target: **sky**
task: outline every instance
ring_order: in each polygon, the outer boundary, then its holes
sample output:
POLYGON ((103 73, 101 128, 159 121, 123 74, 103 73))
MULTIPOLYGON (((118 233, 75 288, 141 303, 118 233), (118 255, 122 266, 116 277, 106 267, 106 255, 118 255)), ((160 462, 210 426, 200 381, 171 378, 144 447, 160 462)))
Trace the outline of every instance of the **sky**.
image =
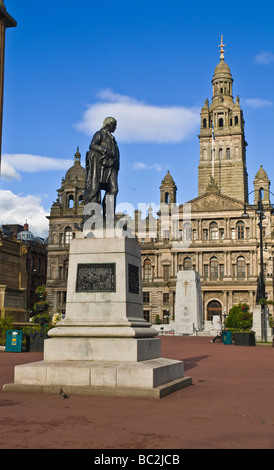
POLYGON ((262 164, 271 181, 274 175, 274 88, 273 84, 274 62, 274 3, 269 1, 231 1, 227 4, 218 1, 150 0, 126 1, 46 0, 4 0, 8 13, 16 19, 18 26, 6 31, 6 41, 2 157, 0 188, 0 224, 24 224, 27 220, 30 230, 37 236, 47 236, 50 210, 66 172, 73 164, 77 146, 81 154, 81 164, 85 166, 85 155, 94 133, 102 127, 103 118, 113 116, 119 121, 115 135, 121 153, 121 168, 119 174, 118 210, 130 204, 136 210, 139 204, 159 204, 161 182, 169 169, 177 186, 177 203, 182 204, 198 196, 198 181, 200 114, 205 99, 212 99, 212 77, 220 58, 218 46, 223 35, 225 47, 225 61, 229 66, 234 80, 233 97, 239 95, 245 121, 245 135, 247 143, 247 168, 249 179, 249 192, 253 190, 254 176, 262 164))

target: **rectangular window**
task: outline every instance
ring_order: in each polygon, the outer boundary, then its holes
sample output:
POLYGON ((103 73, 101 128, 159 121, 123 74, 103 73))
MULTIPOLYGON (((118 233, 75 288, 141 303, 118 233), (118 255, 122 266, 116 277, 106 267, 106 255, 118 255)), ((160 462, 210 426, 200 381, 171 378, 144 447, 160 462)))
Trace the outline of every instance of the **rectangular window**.
POLYGON ((210 277, 213 281, 214 280, 218 278, 218 262, 216 261, 211 261, 210 266, 210 277))
POLYGON ((143 292, 143 303, 149 303, 150 301, 150 292, 143 292))
POLYGON ((220 278, 223 279, 224 277, 224 265, 221 264, 220 267, 220 278))
POLYGON ((163 310, 163 324, 169 324, 170 315, 168 310, 163 310))
POLYGON ((144 319, 145 321, 150 322, 150 311, 148 310, 144 310, 143 313, 144 319))
POLYGON ((237 229, 237 237, 240 241, 240 239, 244 239, 244 225, 242 224, 238 224, 237 229))
POLYGON ((208 265, 204 265, 204 278, 207 279, 209 274, 209 266, 208 265))
POLYGON ((203 232, 203 238, 206 242, 208 239, 208 229, 204 229, 203 232))
POLYGON ((163 293, 163 303, 165 304, 169 304, 169 293, 163 293))
POLYGON ((169 230, 164 230, 163 237, 165 240, 169 240, 169 230))
POLYGON ((237 278, 243 279, 244 277, 245 279, 245 262, 243 261, 238 261, 237 266, 237 278))
POLYGON ((163 266, 163 275, 164 281, 168 281, 169 279, 169 267, 170 266, 167 265, 163 266))

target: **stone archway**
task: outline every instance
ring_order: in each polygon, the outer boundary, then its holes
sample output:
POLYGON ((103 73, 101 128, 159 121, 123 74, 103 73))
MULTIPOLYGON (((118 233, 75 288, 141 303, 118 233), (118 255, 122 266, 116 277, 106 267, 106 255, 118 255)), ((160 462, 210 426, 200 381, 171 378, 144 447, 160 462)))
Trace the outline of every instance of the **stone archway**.
POLYGON ((221 319, 222 315, 222 306, 220 302, 216 300, 213 300, 209 302, 207 306, 207 320, 212 322, 213 316, 218 315, 221 319))

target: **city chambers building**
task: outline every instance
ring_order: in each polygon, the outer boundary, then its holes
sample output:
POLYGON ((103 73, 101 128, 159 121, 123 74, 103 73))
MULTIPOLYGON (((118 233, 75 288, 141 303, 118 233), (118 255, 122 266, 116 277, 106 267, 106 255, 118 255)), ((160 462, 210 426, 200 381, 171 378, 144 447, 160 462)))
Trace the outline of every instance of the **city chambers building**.
MULTIPOLYGON (((135 232, 141 247, 144 316, 149 322, 168 323, 175 315, 176 288, 177 272, 181 270, 194 270, 199 273, 201 281, 204 331, 209 331, 213 315, 220 315, 222 322, 232 306, 240 302, 249 304, 251 311, 256 302, 257 281, 260 273, 260 234, 257 211, 259 198, 262 204, 264 214, 262 223, 263 247, 263 266, 266 288, 266 297, 273 301, 273 274, 274 262, 272 246, 274 233, 274 224, 270 202, 270 182, 266 172, 261 165, 253 181, 253 188, 248 188, 248 179, 246 157, 245 123, 239 97, 233 98, 233 78, 229 67, 224 60, 223 42, 221 42, 220 61, 216 67, 212 78, 213 96, 211 103, 206 99, 201 110, 201 124, 199 137, 200 147, 200 158, 198 170, 198 194, 196 198, 183 204, 177 204, 176 197, 178 181, 175 182, 169 171, 160 184, 159 203, 169 207, 171 213, 175 203, 178 208, 178 229, 175 237, 170 225, 163 229, 160 214, 154 218, 149 214, 147 220, 153 219, 155 231, 141 229, 138 224, 139 212, 135 211, 135 232), (184 215, 187 206, 189 216, 184 215)), ((85 171, 80 162, 81 156, 77 149, 73 167, 69 169, 58 192, 57 201, 52 205, 49 222, 47 289, 52 313, 59 311, 65 313, 66 291, 68 265, 69 243, 76 233, 75 225, 81 221, 83 210, 82 202, 85 183, 85 171)))

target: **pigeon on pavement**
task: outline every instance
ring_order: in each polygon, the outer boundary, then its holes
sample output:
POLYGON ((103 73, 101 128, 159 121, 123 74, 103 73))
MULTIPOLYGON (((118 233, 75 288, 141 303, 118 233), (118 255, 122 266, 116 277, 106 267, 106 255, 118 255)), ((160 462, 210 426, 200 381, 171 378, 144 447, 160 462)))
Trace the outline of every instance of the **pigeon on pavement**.
POLYGON ((65 393, 61 387, 59 394, 62 399, 66 399, 71 397, 65 393))

